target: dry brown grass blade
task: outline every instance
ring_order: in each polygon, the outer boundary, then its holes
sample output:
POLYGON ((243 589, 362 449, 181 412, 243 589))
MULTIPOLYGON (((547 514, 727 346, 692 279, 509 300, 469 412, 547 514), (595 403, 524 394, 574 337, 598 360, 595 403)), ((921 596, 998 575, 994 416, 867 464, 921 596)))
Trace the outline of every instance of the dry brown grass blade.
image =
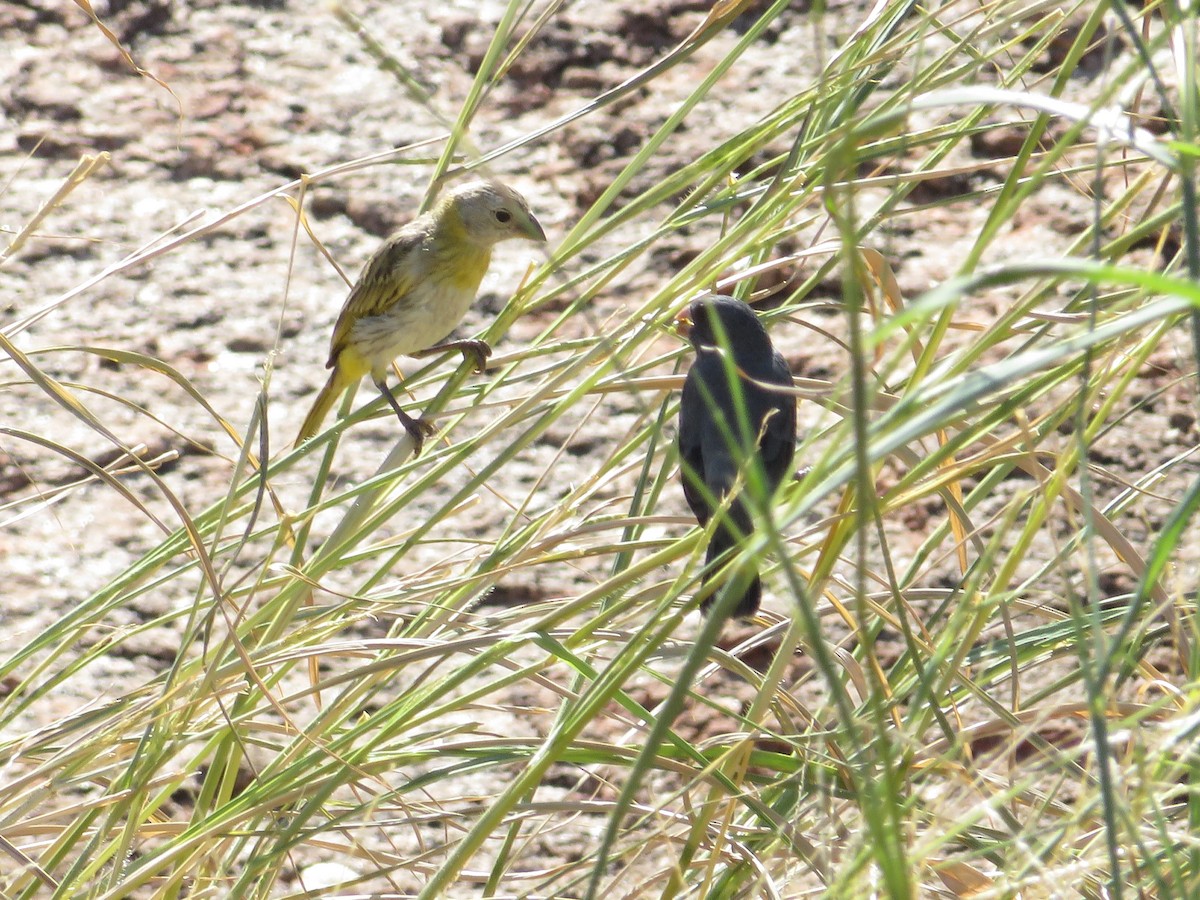
POLYGON ((285 507, 274 488, 268 483, 258 454, 254 453, 247 444, 247 439, 230 421, 220 414, 205 395, 179 370, 163 361, 139 352, 92 346, 80 346, 66 349, 73 349, 124 364, 134 365, 162 375, 187 393, 189 397, 208 414, 233 442, 239 453, 244 454, 248 465, 255 474, 264 476, 259 488, 268 496, 285 532, 285 540, 289 546, 294 546, 295 534, 289 522, 285 507))
MULTIPOLYGON (((1089 506, 1080 493, 1064 483, 1062 487, 1063 500, 1074 513, 1081 514, 1086 510, 1100 536, 1139 579, 1145 576, 1146 568, 1145 559, 1112 521, 1095 505, 1089 506)), ((1014 461, 1018 467, 1036 479, 1050 479, 1053 473, 1030 453, 1018 453, 1014 461)), ((1021 440, 1020 434, 1013 434, 1007 442, 990 435, 982 435, 979 440, 991 449, 1018 445, 1021 440)), ((1166 604, 1170 602, 1170 596, 1162 584, 1156 581, 1150 588, 1150 594, 1157 603, 1166 604)))
MULTIPOLYGON (((303 200, 284 193, 283 198, 297 215, 300 224, 314 246, 337 273, 344 283, 348 286, 352 286, 352 281, 330 252, 323 241, 319 239, 313 230, 311 223, 303 207, 303 200)), ((300 190, 304 192, 308 184, 307 179, 301 181, 300 190)))
MULTIPOLYGON (((890 262, 874 248, 859 246, 858 250, 877 287, 894 313, 904 309, 904 297, 890 262)), ((957 558, 961 574, 968 572, 970 562, 966 552, 968 527, 957 514, 954 506, 948 506, 949 520, 956 543, 957 558)), ((956 480, 951 480, 945 485, 960 509, 963 500, 962 485, 956 480)), ((912 342, 912 353, 915 361, 919 361, 923 351, 923 345, 913 329, 908 329, 912 342)), ((935 434, 938 444, 944 446, 950 438, 945 430, 939 428, 935 434)), ((955 467, 955 459, 950 455, 939 467, 950 469, 955 467)), ((862 285, 868 296, 874 296, 870 285, 862 285)))
POLYGON ((995 888, 995 882, 976 867, 954 860, 944 860, 939 862, 932 862, 932 868, 945 886, 960 898, 970 898, 978 896, 995 888))
POLYGON ((138 75, 154 82, 166 91, 175 101, 181 117, 183 113, 182 102, 169 85, 164 81, 149 71, 140 66, 122 44, 119 39, 101 20, 88 0, 73 0, 90 18, 93 23, 112 44, 129 67, 138 75))
POLYGON ((101 152, 95 155, 84 155, 76 166, 50 198, 45 201, 0 254, 0 268, 14 256, 48 216, 61 205, 69 194, 90 177, 108 164, 111 158, 109 152, 101 152))
MULTIPOLYGON (((1027 727, 1058 718, 1087 720, 1092 711, 1086 700, 1045 707, 1033 707, 1009 711, 1006 719, 991 719, 964 726, 961 732, 954 737, 954 743, 967 744, 976 741, 1009 735, 1019 726, 1027 727)), ((1148 705, 1125 701, 1111 701, 1106 711, 1107 717, 1114 720, 1142 716, 1154 721, 1169 721, 1173 714, 1171 710, 1157 709, 1148 705)), ((941 738, 918 750, 916 756, 917 760, 936 761, 939 756, 949 751, 952 743, 950 739, 941 738)))
POLYGON ((163 481, 159 475, 98 419, 68 390, 56 380, 47 375, 40 369, 4 335, 0 333, 0 347, 28 376, 42 391, 131 458, 152 481, 161 494, 174 509, 185 532, 192 549, 218 604, 222 601, 220 581, 196 524, 185 506, 178 497, 163 481))
POLYGON ((18 848, 0 835, 0 849, 10 856, 23 870, 31 873, 46 885, 56 889, 60 886, 58 881, 18 848))
POLYGON ((716 0, 706 17, 681 44, 681 46, 691 43, 701 38, 706 39, 719 30, 725 27, 747 7, 755 0, 716 0))
MULTIPOLYGON (((268 202, 278 196, 287 196, 303 184, 323 182, 385 162, 393 161, 414 149, 439 142, 442 137, 421 140, 342 163, 330 166, 269 190, 252 198, 164 243, 156 239, 136 252, 83 280, 72 288, 0 329, 0 333, 10 338, 26 330, 61 306, 81 295, 113 275, 133 269, 159 257, 170 253, 186 243, 221 229, 247 212, 268 202)), ((195 219, 194 214, 185 221, 189 224, 195 219)), ((167 232, 173 233, 179 226, 167 232)))
MULTIPOLYGON (((0 433, 33 444, 37 444, 62 456, 89 473, 96 479, 105 484, 133 506, 166 535, 170 535, 173 531, 131 491, 122 484, 118 476, 121 472, 114 472, 84 455, 34 433, 0 426, 0 433)), ((130 448, 121 450, 121 456, 114 462, 118 466, 123 460, 134 463, 137 470, 143 471, 153 468, 157 463, 152 460, 146 460, 137 452, 137 448, 130 448)))

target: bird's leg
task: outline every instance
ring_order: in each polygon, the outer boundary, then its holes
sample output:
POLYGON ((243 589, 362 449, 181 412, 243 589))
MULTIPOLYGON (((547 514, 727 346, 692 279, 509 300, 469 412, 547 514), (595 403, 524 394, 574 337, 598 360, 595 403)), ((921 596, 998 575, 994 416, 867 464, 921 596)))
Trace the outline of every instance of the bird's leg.
POLYGON ((377 387, 390 404, 405 429, 414 442, 414 456, 419 456, 426 436, 435 433, 436 429, 431 425, 421 420, 415 420, 404 412, 388 385, 385 378, 380 378, 374 382, 377 387))
POLYGON ((457 350, 461 352, 464 358, 473 360, 475 371, 481 373, 486 371, 486 362, 492 353, 492 349, 488 343, 482 340, 456 340, 444 342, 411 354, 414 358, 421 358, 449 350, 457 350))

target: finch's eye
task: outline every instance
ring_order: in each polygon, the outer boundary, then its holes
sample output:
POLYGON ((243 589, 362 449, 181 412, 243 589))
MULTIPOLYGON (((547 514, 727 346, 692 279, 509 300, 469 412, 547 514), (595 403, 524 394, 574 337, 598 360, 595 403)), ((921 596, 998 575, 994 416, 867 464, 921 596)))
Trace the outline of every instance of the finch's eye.
POLYGON ((512 218, 511 212, 503 209, 495 211, 495 219, 502 224, 507 224, 512 218))

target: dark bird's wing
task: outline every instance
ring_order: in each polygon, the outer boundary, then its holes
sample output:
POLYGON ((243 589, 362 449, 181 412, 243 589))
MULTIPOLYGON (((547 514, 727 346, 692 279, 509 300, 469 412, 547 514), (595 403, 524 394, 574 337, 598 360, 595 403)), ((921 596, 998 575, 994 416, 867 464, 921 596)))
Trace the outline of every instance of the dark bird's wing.
POLYGON ((705 480, 704 436, 714 428, 710 409, 700 385, 701 377, 699 367, 694 365, 689 371, 684 384, 679 413, 678 442, 681 466, 681 480, 685 498, 689 507, 701 525, 706 525, 713 512, 705 491, 701 486, 705 480))
MULTIPOLYGON (((679 440, 685 498, 702 527, 707 524, 717 506, 725 500, 736 485, 742 463, 754 452, 749 441, 743 447, 739 437, 737 403, 730 388, 729 377, 723 359, 717 354, 701 353, 688 373, 681 402, 679 440)), ((707 549, 703 580, 707 581, 718 570, 752 530, 752 521, 748 510, 738 497, 734 497, 725 512, 721 524, 714 532, 707 549)), ((758 611, 762 586, 752 566, 743 573, 749 580, 746 590, 734 603, 732 616, 747 617, 758 611)), ((769 395, 742 381, 739 386, 752 429, 758 419, 758 408, 769 395)), ((702 602, 702 611, 707 613, 716 598, 715 593, 702 602)))
MULTIPOLYGON (((773 491, 792 473, 797 431, 796 401, 792 394, 784 391, 775 392, 760 388, 763 398, 763 417, 767 419, 760 443, 759 454, 767 481, 773 491)), ((760 380, 789 390, 794 386, 794 381, 786 362, 776 350, 773 356, 770 376, 760 380)))

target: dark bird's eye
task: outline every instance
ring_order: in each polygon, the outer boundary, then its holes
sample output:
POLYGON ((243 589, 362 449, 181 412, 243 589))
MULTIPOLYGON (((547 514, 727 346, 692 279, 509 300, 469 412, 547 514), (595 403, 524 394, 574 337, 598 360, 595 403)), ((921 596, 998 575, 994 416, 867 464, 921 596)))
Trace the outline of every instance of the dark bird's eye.
POLYGON ((497 221, 503 224, 507 224, 512 219, 512 215, 509 211, 502 209, 495 211, 495 216, 497 221))

